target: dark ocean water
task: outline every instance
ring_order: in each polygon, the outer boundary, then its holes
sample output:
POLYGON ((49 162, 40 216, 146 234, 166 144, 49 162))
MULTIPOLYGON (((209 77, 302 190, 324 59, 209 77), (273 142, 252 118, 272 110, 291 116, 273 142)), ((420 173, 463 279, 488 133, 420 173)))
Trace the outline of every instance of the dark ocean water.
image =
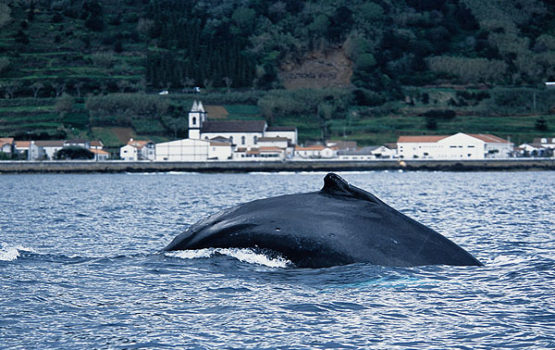
POLYGON ((373 193, 396 209, 433 228, 462 246, 484 263, 484 267, 433 266, 410 268, 393 268, 359 264, 323 269, 297 269, 283 260, 266 257, 247 250, 229 250, 169 253, 159 252, 172 238, 202 217, 238 203, 271 196, 317 190, 322 186, 323 173, 245 174, 0 175, 0 348, 14 349, 155 348, 239 349, 372 348, 455 348, 459 349, 494 348, 555 348, 555 172, 490 173, 366 172, 340 174, 350 182, 373 193))

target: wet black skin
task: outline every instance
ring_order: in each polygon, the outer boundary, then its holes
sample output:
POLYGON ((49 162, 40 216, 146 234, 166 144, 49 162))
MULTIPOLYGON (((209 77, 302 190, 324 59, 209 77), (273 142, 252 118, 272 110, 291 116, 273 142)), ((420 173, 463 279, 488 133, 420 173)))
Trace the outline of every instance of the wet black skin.
POLYGON ((386 266, 411 266, 436 265, 481 266, 479 261, 459 246, 435 231, 421 224, 390 207, 373 195, 349 184, 337 174, 329 173, 324 177, 324 186, 320 191, 274 197, 245 203, 213 215, 195 224, 174 239, 164 250, 192 250, 206 248, 253 248, 275 252, 291 261, 298 267, 325 267, 362 262, 386 266))

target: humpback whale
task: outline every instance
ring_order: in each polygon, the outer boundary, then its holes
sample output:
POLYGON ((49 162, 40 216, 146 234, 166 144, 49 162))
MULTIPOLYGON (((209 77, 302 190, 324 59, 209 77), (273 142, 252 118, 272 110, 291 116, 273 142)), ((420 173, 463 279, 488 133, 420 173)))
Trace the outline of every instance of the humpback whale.
POLYGON ((385 266, 412 266, 435 265, 482 266, 480 262, 465 250, 442 235, 392 208, 370 193, 350 184, 333 172, 324 177, 324 185, 321 191, 279 196, 249 202, 224 210, 198 222, 176 237, 164 250, 168 251, 210 248, 251 248, 282 256, 300 267, 316 268, 355 263, 367 263, 385 266))

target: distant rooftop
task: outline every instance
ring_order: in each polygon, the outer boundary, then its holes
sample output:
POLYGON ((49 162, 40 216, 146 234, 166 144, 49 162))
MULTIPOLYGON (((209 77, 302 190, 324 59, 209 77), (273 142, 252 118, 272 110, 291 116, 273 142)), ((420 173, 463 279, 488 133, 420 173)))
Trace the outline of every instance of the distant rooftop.
POLYGON ((430 135, 423 135, 421 136, 401 136, 399 137, 397 142, 400 143, 411 143, 430 142, 437 142, 449 136, 447 135, 436 136, 430 135))
POLYGON ((65 142, 64 140, 38 140, 40 141, 35 141, 35 145, 39 147, 63 147, 65 142))

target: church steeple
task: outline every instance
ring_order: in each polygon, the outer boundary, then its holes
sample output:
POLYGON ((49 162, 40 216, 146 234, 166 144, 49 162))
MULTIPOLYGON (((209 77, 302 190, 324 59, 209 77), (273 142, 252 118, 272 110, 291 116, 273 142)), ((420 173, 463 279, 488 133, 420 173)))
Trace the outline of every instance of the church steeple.
POLYGON ((200 139, 200 130, 204 121, 206 120, 206 113, 203 106, 201 101, 197 101, 195 100, 191 109, 188 116, 189 122, 188 124, 189 128, 189 139, 200 139))

